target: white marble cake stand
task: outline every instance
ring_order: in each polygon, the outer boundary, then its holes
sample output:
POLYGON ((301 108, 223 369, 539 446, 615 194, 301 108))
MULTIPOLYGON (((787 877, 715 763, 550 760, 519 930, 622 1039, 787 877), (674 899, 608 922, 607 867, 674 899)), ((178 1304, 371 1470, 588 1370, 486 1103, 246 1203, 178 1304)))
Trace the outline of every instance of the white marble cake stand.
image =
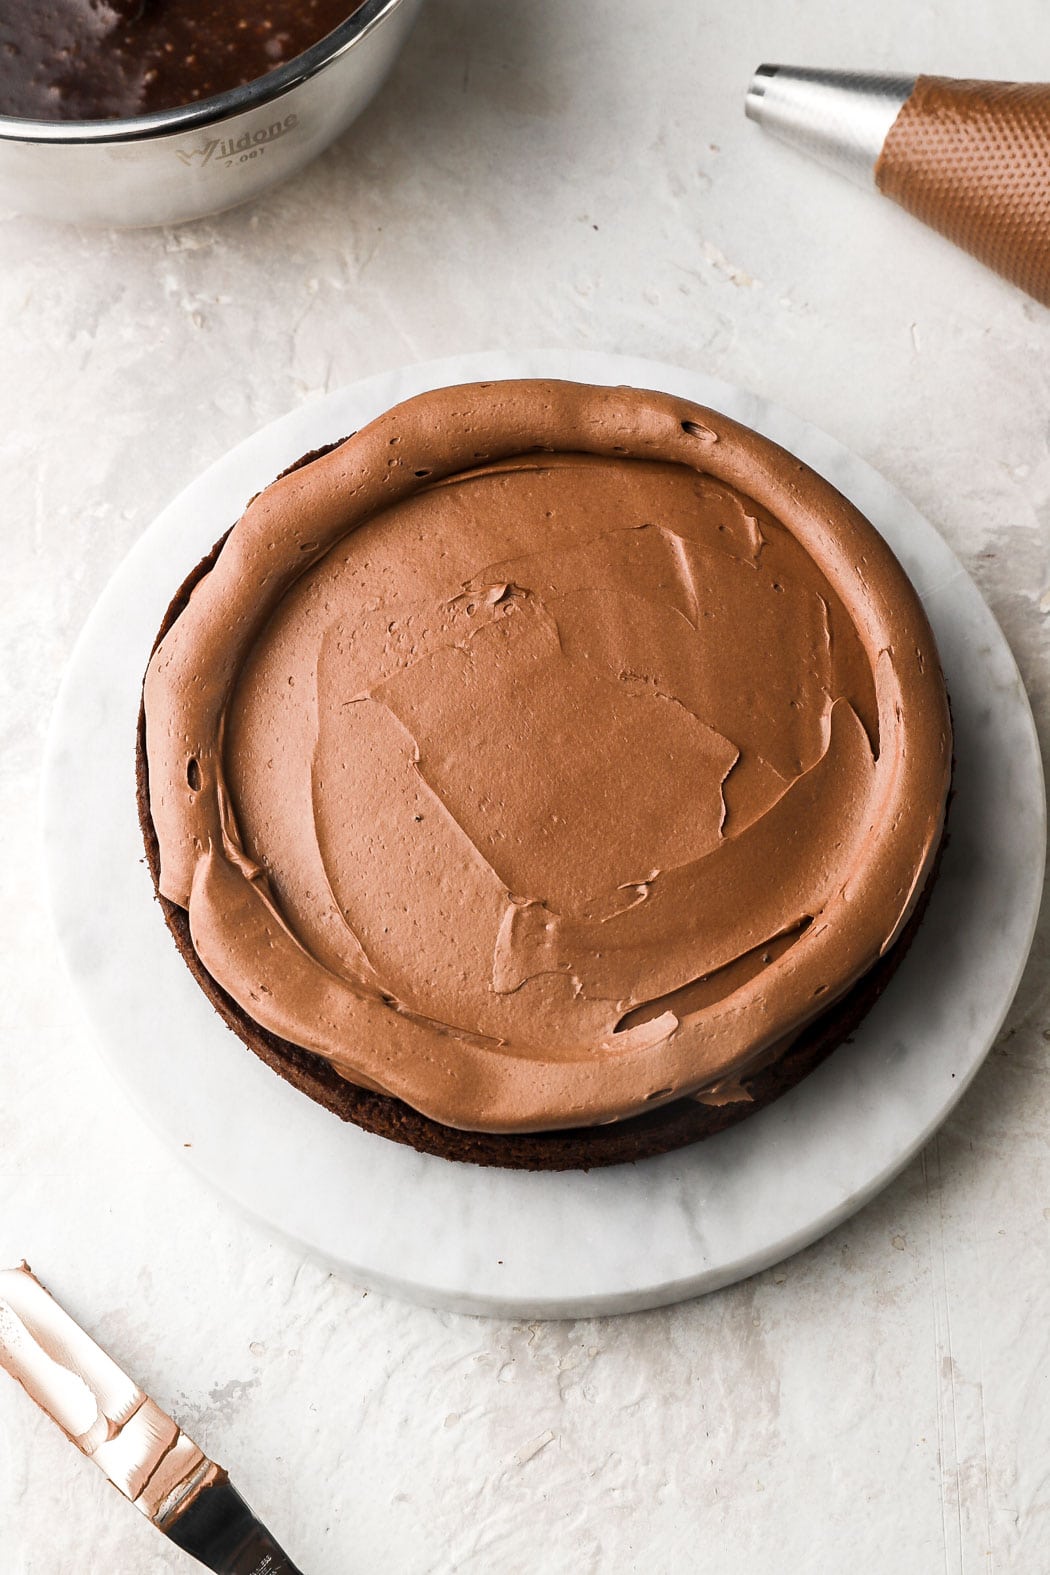
POLYGON ((147 530, 112 580, 82 632, 55 709, 45 781, 44 819, 53 908, 61 943, 106 1061, 147 1120, 195 1169, 256 1216, 361 1283, 433 1305, 480 1313, 560 1317, 640 1309, 707 1292, 773 1264, 846 1219, 903 1167, 960 1098, 993 1041, 1020 980, 1040 902, 1045 844, 1045 798, 1033 719, 1012 655, 977 589, 941 538, 880 476, 834 441, 782 410, 702 375, 647 361, 598 353, 461 356, 370 379, 284 417, 240 445, 189 487, 147 530), (953 703, 957 761, 950 843, 925 921, 896 978, 853 1038, 792 1092, 728 1133, 669 1156, 585 1174, 534 1174, 485 1170, 429 1157, 343 1124, 276 1077, 225 1028, 186 970, 165 927, 144 865, 135 808, 133 755, 141 676, 171 592, 263 484, 305 451, 351 432, 401 398, 441 384, 526 374, 662 388, 714 406, 792 449, 853 499, 889 540, 919 589, 936 631, 953 703))

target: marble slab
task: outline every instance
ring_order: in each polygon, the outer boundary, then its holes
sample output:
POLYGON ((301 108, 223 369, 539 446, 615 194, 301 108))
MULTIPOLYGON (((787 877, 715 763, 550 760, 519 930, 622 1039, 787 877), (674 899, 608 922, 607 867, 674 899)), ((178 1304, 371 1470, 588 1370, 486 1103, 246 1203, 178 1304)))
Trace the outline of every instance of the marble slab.
POLYGON ((703 375, 637 358, 583 352, 464 356, 395 371, 336 391, 261 430, 200 477, 153 523, 118 570, 83 631, 54 711, 44 788, 44 825, 53 913, 64 953, 106 1064, 159 1136, 228 1197, 357 1282, 432 1305, 479 1313, 560 1317, 642 1309, 707 1292, 768 1266, 840 1223, 903 1167, 960 1098, 990 1046, 1020 980, 1040 903, 1045 847, 1045 796, 1033 720, 1013 657, 987 605, 947 545, 906 500, 855 455, 786 411, 703 375), (956 775, 950 841, 926 919, 895 980, 851 1041, 791 1093, 728 1133, 675 1155, 588 1174, 532 1175, 449 1164, 345 1126, 267 1071, 220 1022, 183 967, 162 921, 143 862, 134 804, 133 751, 141 675, 171 591, 259 488, 304 451, 349 433, 402 397, 452 381, 544 374, 660 388, 713 405, 772 437, 823 473, 875 522, 910 572, 934 625, 950 690, 956 730, 956 775))

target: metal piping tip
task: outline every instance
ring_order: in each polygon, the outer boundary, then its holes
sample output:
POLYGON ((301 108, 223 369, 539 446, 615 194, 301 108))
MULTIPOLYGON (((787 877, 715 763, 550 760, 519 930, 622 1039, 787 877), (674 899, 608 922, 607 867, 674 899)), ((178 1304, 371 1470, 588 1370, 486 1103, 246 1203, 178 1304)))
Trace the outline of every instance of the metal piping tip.
POLYGON ((745 114, 775 137, 797 148, 868 189, 875 187, 875 167, 889 130, 914 89, 917 77, 804 68, 763 63, 756 71, 746 94, 745 114))

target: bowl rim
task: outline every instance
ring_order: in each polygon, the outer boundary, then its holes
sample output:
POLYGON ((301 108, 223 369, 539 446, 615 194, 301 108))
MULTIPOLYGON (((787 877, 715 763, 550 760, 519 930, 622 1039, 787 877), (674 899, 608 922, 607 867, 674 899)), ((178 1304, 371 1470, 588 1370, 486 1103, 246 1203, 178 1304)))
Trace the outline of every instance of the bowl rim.
POLYGON ((403 4, 405 0, 362 0, 346 21, 298 56, 251 82, 192 103, 133 117, 92 120, 42 120, 0 115, 0 143, 45 143, 65 145, 89 145, 145 141, 208 127, 280 98, 327 67, 360 42, 403 4))

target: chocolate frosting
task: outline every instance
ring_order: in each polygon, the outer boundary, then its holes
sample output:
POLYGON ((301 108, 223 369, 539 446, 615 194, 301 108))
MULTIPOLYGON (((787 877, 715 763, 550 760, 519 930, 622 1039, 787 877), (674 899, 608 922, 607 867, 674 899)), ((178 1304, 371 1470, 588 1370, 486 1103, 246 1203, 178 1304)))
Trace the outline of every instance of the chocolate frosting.
POLYGON ((212 977, 264 1028, 327 1059, 345 1079, 396 1096, 444 1125, 499 1133, 614 1121, 688 1094, 717 1104, 851 986, 892 944, 919 896, 940 836, 950 763, 950 722, 933 638, 915 593, 883 540, 839 494, 789 454, 719 414, 663 394, 530 380, 441 390, 410 400, 255 498, 155 652, 144 683, 150 809, 160 847, 160 893, 187 910, 194 947, 212 977))
POLYGON ((71 121, 136 116, 195 102, 254 81, 301 54, 347 20, 361 0, 257 0, 249 6, 226 0, 0 0, 0 115, 34 119, 71 121))

